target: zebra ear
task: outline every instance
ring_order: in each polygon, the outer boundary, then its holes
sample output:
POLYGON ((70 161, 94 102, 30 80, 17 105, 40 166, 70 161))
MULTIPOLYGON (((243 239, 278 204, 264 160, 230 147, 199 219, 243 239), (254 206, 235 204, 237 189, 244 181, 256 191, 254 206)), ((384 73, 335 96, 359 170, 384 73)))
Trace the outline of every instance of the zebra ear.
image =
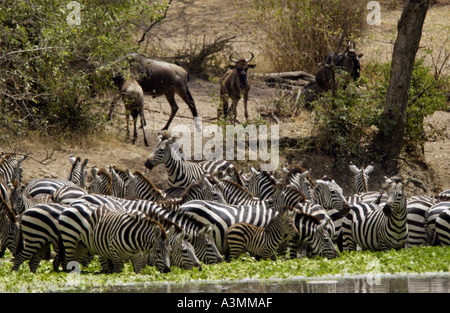
POLYGON ((259 172, 255 169, 253 167, 249 168, 251 169, 251 172, 255 175, 259 174, 259 172))
POLYGON ((350 163, 349 167, 351 172, 355 174, 358 174, 361 170, 356 167, 353 163, 350 163))
POLYGON ((135 178, 135 177, 131 172, 129 169, 126 169, 127 174, 130 180, 136 179, 135 178))
POLYGON ((366 175, 367 174, 371 173, 374 169, 374 167, 373 162, 372 164, 366 167, 364 171, 365 171, 366 175))

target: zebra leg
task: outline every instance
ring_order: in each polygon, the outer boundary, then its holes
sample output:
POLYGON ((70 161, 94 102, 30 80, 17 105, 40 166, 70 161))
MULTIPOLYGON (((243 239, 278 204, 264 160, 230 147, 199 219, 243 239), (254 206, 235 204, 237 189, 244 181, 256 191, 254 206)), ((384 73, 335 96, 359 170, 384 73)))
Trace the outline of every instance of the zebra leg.
POLYGON ((133 269, 135 273, 135 274, 139 274, 140 272, 143 268, 145 263, 144 262, 144 254, 140 253, 135 256, 131 258, 131 261, 133 265, 133 269))

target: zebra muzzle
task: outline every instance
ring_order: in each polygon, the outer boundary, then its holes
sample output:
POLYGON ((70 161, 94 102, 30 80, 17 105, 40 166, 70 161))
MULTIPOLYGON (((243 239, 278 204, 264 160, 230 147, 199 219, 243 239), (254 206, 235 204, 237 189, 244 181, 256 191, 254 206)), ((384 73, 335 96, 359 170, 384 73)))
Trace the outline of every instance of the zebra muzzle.
POLYGON ((152 161, 149 159, 147 159, 144 165, 146 165, 144 166, 150 170, 152 170, 154 166, 152 161))
POLYGON ((391 217, 393 213, 393 211, 390 203, 386 203, 386 204, 383 209, 383 213, 388 217, 391 217))

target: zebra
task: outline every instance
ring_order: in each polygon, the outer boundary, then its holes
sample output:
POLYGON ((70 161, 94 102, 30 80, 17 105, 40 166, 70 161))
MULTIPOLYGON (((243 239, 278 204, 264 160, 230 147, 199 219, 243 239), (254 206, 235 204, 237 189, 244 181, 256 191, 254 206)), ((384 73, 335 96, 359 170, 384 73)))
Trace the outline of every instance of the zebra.
POLYGON ((384 184, 383 189, 389 188, 387 195, 387 201, 385 205, 370 211, 364 216, 354 217, 351 226, 351 236, 346 237, 350 241, 347 245, 348 249, 353 250, 356 246, 356 244, 360 246, 362 250, 372 250, 379 251, 391 249, 399 249, 405 247, 408 241, 407 205, 405 187, 411 182, 418 186, 423 185, 420 181, 410 178, 404 180, 399 177, 393 177, 388 180, 386 184, 384 184))
POLYGON ((29 260, 29 267, 31 272, 35 273, 41 260, 51 245, 57 254, 53 262, 53 270, 57 271, 60 263, 59 254, 59 216, 67 206, 54 203, 47 204, 39 204, 25 211, 22 217, 20 228, 20 232, 19 243, 14 257, 12 270, 17 271, 24 261, 29 260))
POLYGON ((52 201, 56 203, 65 204, 70 204, 74 201, 87 194, 89 194, 87 190, 79 186, 75 185, 65 185, 60 187, 55 191, 51 197, 52 201))
POLYGON ((244 176, 233 166, 226 169, 227 175, 220 181, 229 181, 233 182, 247 190, 252 196, 261 200, 265 200, 269 199, 276 193, 277 189, 277 182, 273 176, 269 172, 265 171, 258 171, 252 167, 248 177, 244 176))
POLYGON ((93 180, 89 186, 88 191, 90 193, 109 195, 111 195, 111 191, 112 179, 111 175, 105 170, 103 169, 98 169, 98 167, 94 166, 91 168, 91 172, 93 179, 93 180))
POLYGON ((283 167, 283 172, 286 174, 282 184, 286 185, 288 184, 293 186, 307 196, 307 200, 311 200, 311 190, 315 185, 310 176, 309 171, 297 165, 293 165, 288 169, 283 167))
MULTIPOLYGON (((162 163, 164 163, 168 176, 168 183, 169 187, 186 187, 202 178, 206 172, 202 164, 194 162, 186 161, 183 154, 175 143, 177 137, 169 137, 167 131, 158 136, 160 142, 154 147, 153 151, 145 163, 145 167, 151 170, 156 166, 162 163)), ((213 161, 220 165, 218 167, 210 166, 207 168, 211 168, 211 174, 216 172, 221 173, 226 170, 227 167, 232 167, 233 165, 226 161, 213 161)))
POLYGON ((86 187, 87 172, 86 167, 88 163, 88 159, 85 159, 82 163, 80 157, 75 158, 72 154, 68 157, 72 165, 72 168, 69 175, 68 180, 81 187, 84 188, 86 187))
POLYGON ((154 244, 163 249, 158 252, 164 254, 162 258, 168 271, 170 271, 170 249, 166 231, 160 223, 154 220, 136 213, 122 213, 111 211, 105 206, 97 207, 92 215, 92 231, 90 238, 91 250, 107 259, 112 261, 113 265, 113 271, 117 273, 121 272, 124 266, 124 260, 131 260, 133 265, 134 273, 139 273, 145 264, 144 260, 144 256, 149 254, 154 244))
POLYGON ((439 201, 450 201, 450 189, 446 189, 439 193, 436 197, 439 201))
POLYGON ((413 197, 407 199, 407 213, 408 233, 408 238, 407 247, 427 245, 426 226, 427 228, 427 216, 430 209, 433 205, 433 203, 423 198, 413 197))
POLYGON ((155 186, 151 180, 144 176, 141 172, 137 171, 133 174, 127 169, 127 173, 129 177, 129 181, 126 190, 126 194, 128 197, 149 200, 156 202, 159 202, 165 199, 165 193, 159 189, 155 186))
POLYGON ((39 196, 35 198, 29 195, 26 191, 22 189, 23 169, 19 167, 18 172, 17 182, 16 187, 12 188, 11 195, 10 199, 11 207, 14 212, 18 217, 19 222, 24 211, 33 206, 41 203, 45 203, 52 202, 52 199, 50 195, 39 196))
POLYGON ((449 208, 444 210, 440 213, 436 219, 435 226, 435 230, 437 241, 443 246, 449 246, 450 244, 450 206, 449 204, 449 208))
POLYGON ((289 236, 297 240, 299 237, 298 231, 294 224, 293 220, 289 217, 287 208, 275 216, 265 227, 259 227, 246 223, 237 223, 230 226, 227 232, 225 242, 226 243, 225 252, 227 261, 238 258, 243 252, 247 251, 258 259, 269 259, 276 260, 276 251, 281 242, 285 240, 289 236))
POLYGON ((108 166, 108 169, 111 174, 112 179, 111 186, 111 196, 117 197, 120 198, 124 198, 126 195, 127 190, 127 186, 129 182, 129 177, 126 171, 112 167, 113 166, 108 166))
POLYGON ((17 155, 12 153, 13 154, 8 154, 0 155, 0 189, 1 197, 8 202, 10 198, 10 194, 11 190, 9 187, 14 180, 20 175, 19 170, 22 169, 21 165, 24 160, 29 156, 25 155, 17 159, 17 155))
POLYGON ((309 256, 318 256, 330 259, 340 256, 333 242, 334 227, 330 218, 322 220, 318 218, 318 215, 312 215, 302 212, 295 208, 292 209, 293 214, 291 214, 294 224, 297 228, 300 236, 297 240, 289 240, 289 255, 291 259, 295 259, 306 244, 306 251, 309 256))
MULTIPOLYGON (((64 250, 69 251, 71 256, 77 248, 76 246, 81 240, 80 233, 86 233, 85 226, 89 221, 90 212, 83 209, 75 208, 79 203, 83 204, 99 206, 105 204, 111 209, 124 210, 127 212, 140 211, 147 214, 156 213, 161 217, 169 220, 173 223, 186 230, 188 236, 188 240, 194 247, 197 257, 206 264, 214 264, 222 262, 222 258, 211 237, 212 230, 209 226, 199 223, 191 217, 178 211, 179 202, 171 202, 170 205, 163 205, 166 209, 153 202, 145 200, 127 200, 110 196, 94 195, 90 194, 80 198, 78 201, 72 203, 73 210, 81 210, 82 212, 75 211, 71 217, 65 217, 70 211, 61 214, 66 219, 65 225, 76 230, 72 235, 75 239, 68 238, 68 243, 70 246, 71 242, 77 242, 64 250)), ((201 184, 198 183, 191 186, 188 190, 193 189, 201 184)), ((185 198, 189 199, 190 195, 188 193, 185 198)))
POLYGON ((434 246, 439 244, 439 238, 437 237, 436 230, 436 221, 440 214, 444 211, 449 209, 450 207, 450 202, 439 202, 439 203, 432 205, 427 212, 425 217, 426 223, 426 228, 425 233, 426 231, 426 245, 430 245, 434 246))
POLYGON ((0 257, 3 257, 7 247, 10 250, 13 256, 16 254, 17 247, 19 235, 19 225, 16 219, 16 215, 3 198, 0 198, 0 257))
POLYGON ((70 185, 75 186, 75 183, 67 180, 55 178, 35 178, 30 180, 26 186, 24 191, 32 197, 36 197, 44 195, 53 195, 57 189, 61 187, 70 185))
MULTIPOLYGON (((192 244, 187 241, 186 235, 185 231, 174 224, 169 227, 168 232, 169 244, 171 248, 170 255, 170 265, 178 267, 185 270, 191 270, 195 267, 202 271, 201 264, 196 255, 192 244)), ((160 272, 163 272, 165 268, 163 263, 161 259, 156 258, 157 254, 152 250, 149 256, 149 264, 157 267, 160 272)))
POLYGON ((368 192, 368 181, 369 177, 368 174, 369 174, 374 170, 374 166, 373 163, 372 163, 365 168, 361 167, 360 169, 351 162, 349 166, 350 170, 354 175, 354 180, 357 194, 358 193, 364 193, 368 192))

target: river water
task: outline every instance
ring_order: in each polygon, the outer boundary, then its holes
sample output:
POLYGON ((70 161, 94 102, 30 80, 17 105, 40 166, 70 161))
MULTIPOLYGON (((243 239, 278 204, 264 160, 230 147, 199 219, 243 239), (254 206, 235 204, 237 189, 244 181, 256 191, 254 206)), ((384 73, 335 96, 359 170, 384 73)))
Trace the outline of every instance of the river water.
POLYGON ((311 279, 305 278, 294 278, 284 279, 262 280, 220 281, 194 281, 182 283, 154 283, 128 284, 117 286, 109 286, 95 287, 89 290, 90 292, 151 293, 450 293, 450 274, 396 275, 376 275, 365 275, 348 277, 318 278, 311 279))

